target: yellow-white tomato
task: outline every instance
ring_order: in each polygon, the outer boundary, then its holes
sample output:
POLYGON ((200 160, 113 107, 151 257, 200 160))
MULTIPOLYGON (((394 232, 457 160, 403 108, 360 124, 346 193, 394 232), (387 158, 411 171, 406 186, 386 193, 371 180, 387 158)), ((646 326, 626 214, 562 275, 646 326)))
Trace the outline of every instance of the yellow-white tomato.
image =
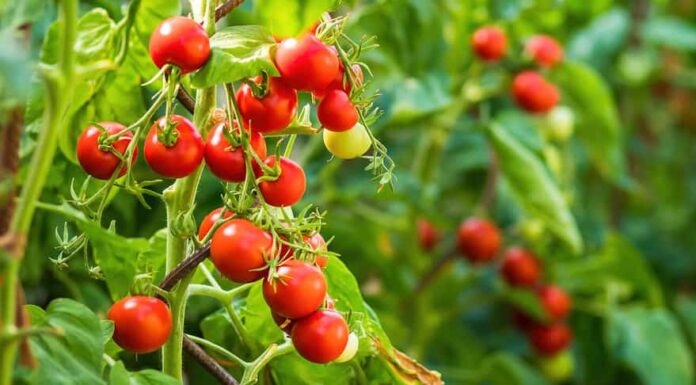
POLYGON ((351 159, 356 158, 364 154, 371 147, 371 140, 367 132, 365 127, 360 124, 357 124, 349 130, 341 132, 336 132, 328 130, 323 130, 323 137, 324 143, 328 151, 336 157, 343 159, 351 159))
POLYGON ((350 361, 356 354, 358 350, 359 346, 359 339, 355 333, 350 333, 349 336, 348 342, 344 350, 338 358, 334 362, 340 363, 350 361))

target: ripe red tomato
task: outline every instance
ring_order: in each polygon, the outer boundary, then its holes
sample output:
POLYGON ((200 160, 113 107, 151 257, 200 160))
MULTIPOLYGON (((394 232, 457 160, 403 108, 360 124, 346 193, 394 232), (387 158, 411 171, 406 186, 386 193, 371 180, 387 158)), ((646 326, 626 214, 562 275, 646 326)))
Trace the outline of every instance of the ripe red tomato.
POLYGON ((221 274, 231 280, 238 283, 247 283, 261 279, 267 274, 266 261, 271 255, 273 241, 270 234, 257 227, 253 223, 243 219, 233 219, 220 227, 214 234, 211 241, 210 257, 213 263, 221 274))
POLYGON ((562 288, 552 285, 548 285, 542 287, 537 290, 537 294, 545 310, 550 321, 554 322, 562 320, 569 314, 572 306, 572 300, 562 288))
MULTIPOLYGON (((339 60, 339 71, 336 77, 326 89, 322 90, 316 90, 311 93, 316 97, 320 99, 324 97, 328 91, 336 89, 337 90, 342 90, 348 94, 349 96, 352 89, 350 82, 345 74, 345 70, 343 64, 339 60), (346 77, 344 82, 344 76, 346 77)), ((357 85, 361 85, 364 80, 364 75, 361 66, 357 64, 353 64, 352 67, 357 79, 355 79, 357 85)))
POLYGON ((437 229, 430 221, 424 218, 419 218, 416 223, 417 227, 419 244, 424 251, 429 252, 435 247, 440 238, 440 235, 437 229))
POLYGON ((274 321, 279 328, 284 332, 289 335, 292 333, 292 330, 295 324, 295 321, 271 311, 271 314, 274 321))
POLYGON ((540 66, 549 68, 554 66, 558 63, 563 60, 564 54, 563 49, 556 39, 547 35, 538 35, 529 39, 526 44, 525 49, 527 55, 531 56, 536 63, 540 66))
POLYGON ((172 317, 169 307, 164 302, 157 298, 144 296, 131 296, 121 299, 112 305, 107 315, 108 319, 114 322, 114 330, 113 339, 119 346, 128 351, 136 353, 148 353, 158 349, 168 340, 172 326, 172 317))
POLYGON ((319 268, 303 261, 291 259, 279 266, 277 270, 277 279, 263 281, 263 294, 266 301, 273 312, 281 316, 292 319, 298 319, 309 315, 318 309, 324 301, 327 289, 327 283, 324 275, 319 268))
MULTIPOLYGON (((106 180, 110 179, 121 162, 119 158, 111 152, 99 149, 99 139, 103 132, 96 126, 90 124, 83 132, 78 139, 77 148, 77 157, 80 164, 85 171, 90 175, 98 179, 106 180)), ((113 148, 122 155, 124 154, 133 137, 132 132, 127 132, 121 136, 112 144, 113 148)), ((114 122, 102 122, 98 125, 103 127, 108 135, 114 135, 126 129, 124 125, 114 122)), ((118 177, 123 176, 128 171, 125 163, 119 172, 118 177)), ((131 165, 134 164, 137 156, 137 147, 136 147, 131 160, 131 165)))
MULTIPOLYGON (((256 131, 266 133, 278 131, 287 127, 292 121, 296 113, 298 102, 296 91, 288 87, 278 78, 270 77, 268 84, 268 92, 263 98, 259 99, 254 96, 251 87, 247 84, 243 84, 238 91, 236 97, 245 127, 251 127, 252 131, 256 131)), ((257 77, 254 82, 260 83, 261 78, 257 77)))
POLYGON ((204 144, 197 130, 189 120, 182 116, 178 115, 172 115, 172 121, 175 126, 174 131, 179 133, 173 146, 167 146, 160 141, 159 134, 166 126, 166 117, 162 117, 155 122, 148 133, 144 146, 144 152, 145 158, 150 167, 157 173, 165 177, 174 178, 182 178, 194 172, 201 163, 204 155, 204 144))
POLYGON ((541 276, 541 267, 539 261, 531 252, 520 247, 511 247, 504 253, 501 269, 501 273, 508 284, 515 286, 533 286, 538 282, 541 276))
POLYGON ((344 350, 347 345, 349 336, 349 329, 347 323, 339 313, 329 310, 321 310, 315 312, 308 316, 296 321, 292 331, 292 339, 294 347, 301 356, 309 361, 316 363, 328 363, 338 358, 344 350))
POLYGON ((539 354, 543 356, 551 356, 567 348, 571 342, 573 337, 573 334, 570 328, 566 325, 561 323, 549 325, 535 325, 530 328, 528 336, 532 345, 537 352, 539 354))
POLYGON ((318 105, 317 110, 317 115, 320 122, 326 129, 339 132, 349 130, 357 124, 359 119, 358 111, 349 98, 348 94, 341 90, 332 90, 327 92, 325 96, 318 105))
POLYGON ((513 97, 521 108, 529 112, 534 113, 545 113, 549 111, 558 104, 560 97, 559 91, 553 84, 549 83, 539 74, 533 71, 523 71, 516 76, 513 81, 512 88, 513 97))
POLYGON ((284 82, 289 86, 299 90, 310 91, 326 89, 337 76, 339 69, 339 59, 333 51, 312 34, 306 34, 298 39, 292 38, 284 40, 278 45, 275 56, 275 63, 284 82))
POLYGON ((317 251, 315 262, 316 265, 322 269, 325 268, 328 263, 328 256, 321 253, 327 251, 327 246, 325 241, 322 235, 317 232, 311 236, 307 236, 303 237, 306 244, 313 250, 317 251))
POLYGON ((498 252, 502 242, 502 238, 498 228, 495 224, 487 220, 479 218, 469 218, 459 226, 457 234, 457 242, 460 252, 469 260, 474 263, 485 262, 492 260, 498 252))
MULTIPOLYGON (((246 166, 244 156, 243 148, 240 146, 232 148, 230 143, 225 134, 226 124, 222 123, 215 127, 208 137, 205 146, 204 154, 207 167, 214 175, 223 180, 230 182, 244 182, 246 175, 246 166)), ((252 150, 263 160, 266 156, 266 143, 262 134, 256 131, 252 131, 249 138, 252 150)), ((252 158, 252 165, 256 164, 252 158)))
POLYGON ((498 27, 490 26, 482 27, 476 30, 473 35, 471 41, 475 54, 481 59, 488 61, 495 61, 500 59, 506 54, 507 46, 507 39, 504 31, 498 27))
POLYGON ((172 64, 180 68, 184 74, 195 71, 204 65, 210 55, 210 44, 208 35, 202 26, 192 19, 181 16, 174 16, 163 21, 153 32, 150 38, 149 47, 150 56, 157 67, 161 68, 166 64, 172 64))
MULTIPOLYGON (((280 156, 280 174, 276 180, 272 181, 264 181, 260 183, 258 187, 266 202, 270 205, 277 207, 291 206, 299 201, 304 194, 306 187, 306 178, 302 167, 290 159, 280 156)), ((270 167, 275 167, 276 156, 270 156, 263 162, 270 167)))
MULTIPOLYGON (((202 220, 199 226, 199 230, 198 235, 201 240, 205 238, 211 229, 214 225, 220 218, 223 208, 224 207, 220 207, 213 210, 202 220)), ((230 218, 235 214, 230 211, 226 210, 224 215, 224 219, 230 218)))

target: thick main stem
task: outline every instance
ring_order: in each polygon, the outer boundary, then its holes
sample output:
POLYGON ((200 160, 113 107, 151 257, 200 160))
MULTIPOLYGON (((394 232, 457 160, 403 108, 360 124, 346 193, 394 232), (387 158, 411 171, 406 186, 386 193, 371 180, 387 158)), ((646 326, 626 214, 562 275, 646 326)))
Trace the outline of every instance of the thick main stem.
MULTIPOLYGON (((46 80, 46 107, 44 112, 45 124, 40 134, 18 205, 8 233, 10 243, 7 252, 8 262, 3 271, 4 281, 0 287, 0 334, 9 335, 16 332, 17 296, 18 277, 25 246, 25 240, 30 228, 37 202, 43 188, 57 148, 57 139, 62 130, 65 107, 65 101, 70 100, 73 87, 62 87, 74 83, 74 52, 73 48, 76 35, 77 15, 78 11, 77 0, 62 0, 59 11, 60 50, 57 65, 57 73, 52 73, 46 80)), ((18 344, 17 339, 12 339, 0 345, 0 385, 11 385, 18 344)))

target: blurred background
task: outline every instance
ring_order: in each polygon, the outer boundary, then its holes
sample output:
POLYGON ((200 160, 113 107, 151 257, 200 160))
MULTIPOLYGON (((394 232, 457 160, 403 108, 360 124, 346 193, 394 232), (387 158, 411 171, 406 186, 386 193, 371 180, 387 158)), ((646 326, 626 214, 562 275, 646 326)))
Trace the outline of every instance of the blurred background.
MULTIPOLYGON (((357 278, 363 294, 395 346, 440 373, 450 384, 543 384, 547 383, 680 385, 693 384, 696 358, 696 237, 692 234, 696 216, 696 118, 693 93, 696 88, 696 1, 524 0, 345 1, 338 14, 350 9, 349 35, 375 35, 380 46, 364 57, 373 74, 369 87, 381 91, 377 103, 385 112, 374 128, 397 164, 395 189, 379 192, 363 162, 331 160, 319 136, 300 139, 293 156, 304 164, 310 183, 304 201, 328 212, 324 236, 357 278), (533 251, 544 263, 544 280, 564 288, 572 297, 573 309, 568 322, 575 336, 569 350, 553 357, 538 357, 514 321, 511 308, 536 306, 533 301, 502 283, 497 262, 476 266, 457 256, 455 242, 458 225, 470 216, 487 216, 501 228, 505 246, 519 245, 533 251), (524 41, 537 33, 554 36, 565 48, 565 61, 557 68, 544 71, 544 76, 560 88, 563 116, 572 120, 572 129, 558 130, 558 115, 532 116, 519 109, 508 94, 512 76, 533 64, 523 56, 524 41), (543 167, 546 180, 557 186, 577 225, 583 248, 560 240, 573 235, 567 224, 529 209, 548 198, 545 188, 499 163, 499 149, 493 147, 484 127, 495 123, 513 145, 543 167), (473 55, 470 40, 475 29, 491 24, 505 29, 509 45, 507 58, 494 64, 483 63, 473 55), (429 222, 438 235, 432 249, 422 247, 418 223, 429 222)), ((60 268, 50 261, 57 256, 55 230, 62 234, 64 217, 38 211, 22 275, 28 302, 43 306, 55 297, 75 297, 95 309, 107 309, 110 301, 102 281, 91 278, 89 265, 77 259, 60 268)), ((26 24, 27 44, 18 44, 16 36, 0 35, 0 105, 5 119, 32 91, 32 67, 39 59, 41 43, 55 15, 54 6, 39 0, 22 0, 12 15, 3 14, 5 32, 26 24)), ((133 197, 122 193, 112 203, 106 216, 116 221, 120 235, 150 237, 164 226, 164 207, 155 203, 146 211, 133 197)), ((85 175, 67 154, 57 160, 43 199, 50 202, 69 196, 71 179, 79 186, 85 175)), ((220 205, 221 184, 206 170, 200 189, 197 219, 220 205)), ((109 113, 127 122, 139 117, 152 90, 145 89, 140 100, 124 100, 109 113)), ((247 1, 225 21, 230 24, 250 24, 261 18, 253 1, 247 1)), ((28 161, 38 115, 30 103, 26 116, 27 132, 22 145, 23 161, 28 161)), ((120 1, 81 1, 82 10, 103 6, 115 19, 123 16, 120 1)), ((187 315, 193 331, 214 304, 194 303, 187 315)), ((76 134, 94 114, 86 110, 75 119, 76 134)), ((141 158, 136 166, 142 178, 154 178, 141 158)), ((62 154, 74 153, 68 137, 62 154)))

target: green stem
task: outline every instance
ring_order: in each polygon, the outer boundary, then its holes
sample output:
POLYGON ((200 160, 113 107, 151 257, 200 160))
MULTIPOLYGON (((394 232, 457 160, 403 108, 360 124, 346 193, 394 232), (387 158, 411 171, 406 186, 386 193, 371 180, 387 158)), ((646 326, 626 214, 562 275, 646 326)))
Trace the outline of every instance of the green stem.
MULTIPOLYGON (((45 78, 46 92, 46 107, 44 113, 45 124, 40 134, 32 159, 15 215, 11 224, 9 233, 19 242, 19 246, 13 250, 4 271, 0 271, 5 278, 4 283, 0 288, 0 335, 10 335, 16 332, 16 292, 21 261, 24 252, 23 241, 29 232, 37 201, 43 188, 57 148, 57 138, 62 131, 63 119, 67 101, 71 100, 75 75, 73 46, 75 42, 78 10, 77 0, 62 0, 59 9, 59 34, 61 41, 57 66, 57 72, 52 72, 45 78)), ((13 370, 18 344, 16 339, 0 345, 0 385, 11 385, 13 370)))
POLYGON ((292 352, 294 348, 291 341, 289 340, 280 345, 272 344, 255 360, 246 366, 240 385, 250 385, 256 383, 260 372, 273 358, 292 352))

